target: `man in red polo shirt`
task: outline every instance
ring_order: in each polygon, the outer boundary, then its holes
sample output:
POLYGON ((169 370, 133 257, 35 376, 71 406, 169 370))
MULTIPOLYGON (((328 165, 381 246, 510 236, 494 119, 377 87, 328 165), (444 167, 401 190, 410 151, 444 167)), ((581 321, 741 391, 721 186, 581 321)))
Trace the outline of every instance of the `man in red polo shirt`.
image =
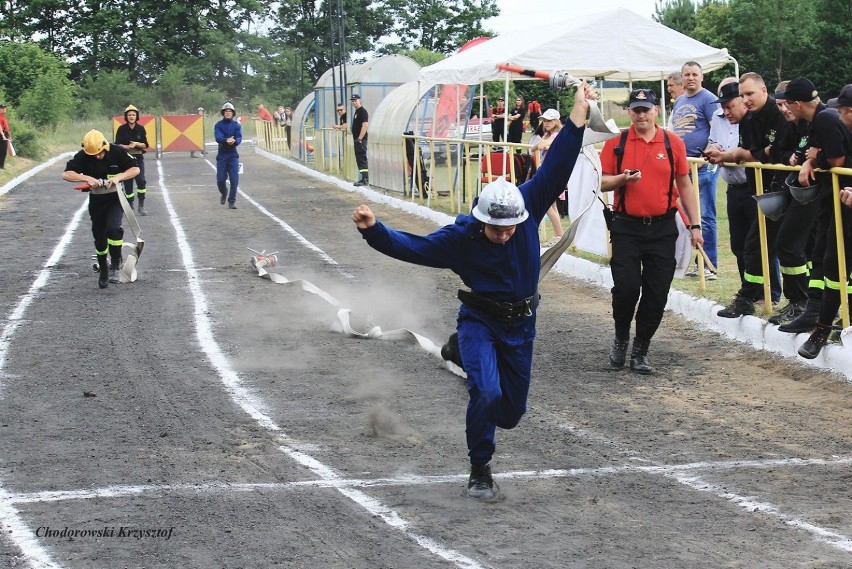
POLYGON ((635 89, 630 94, 628 110, 632 126, 620 136, 607 141, 601 154, 603 191, 614 191, 613 218, 610 229, 612 248, 611 268, 614 285, 612 289, 615 336, 610 354, 610 364, 618 369, 625 365, 631 325, 635 315, 636 327, 629 367, 637 374, 652 374, 647 355, 650 341, 661 322, 676 266, 675 253, 678 230, 675 219, 679 197, 688 217, 692 244, 695 248, 703 243, 696 196, 690 178, 684 142, 677 136, 671 135, 656 124, 658 109, 654 92, 648 89, 635 89))

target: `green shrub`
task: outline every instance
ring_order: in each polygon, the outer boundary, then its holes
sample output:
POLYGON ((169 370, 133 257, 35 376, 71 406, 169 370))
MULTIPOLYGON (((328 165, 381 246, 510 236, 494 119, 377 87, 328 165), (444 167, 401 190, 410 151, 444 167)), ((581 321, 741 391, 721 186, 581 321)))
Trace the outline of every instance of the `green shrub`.
POLYGON ((16 121, 12 127, 12 133, 13 143, 15 150, 19 156, 38 161, 44 157, 45 149, 41 139, 41 133, 35 128, 28 123, 23 121, 16 121))

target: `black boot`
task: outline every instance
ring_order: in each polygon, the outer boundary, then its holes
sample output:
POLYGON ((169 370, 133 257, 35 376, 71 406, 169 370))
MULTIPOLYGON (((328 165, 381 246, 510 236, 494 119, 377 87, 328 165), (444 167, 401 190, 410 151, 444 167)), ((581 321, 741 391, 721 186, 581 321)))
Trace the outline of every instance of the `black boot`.
POLYGON ((809 332, 814 329, 817 324, 822 305, 822 299, 809 297, 804 310, 801 314, 791 321, 778 327, 779 331, 789 333, 800 333, 809 332))
POLYGON ((826 345, 828 338, 832 331, 832 326, 817 323, 815 328, 806 342, 798 350, 799 355, 807 359, 815 359, 820 353, 822 348, 826 345))
POLYGON ((630 362, 630 368, 635 373, 645 375, 653 373, 653 369, 650 365, 647 356, 649 345, 649 341, 634 338, 630 362))
POLYGON ((471 471, 468 483, 468 496, 472 498, 483 500, 493 500, 499 491, 499 489, 493 480, 490 465, 487 464, 483 466, 471 465, 471 471))
POLYGON ((621 368, 625 365, 627 353, 629 345, 629 338, 621 339, 617 336, 613 340, 611 350, 609 356, 609 360, 611 365, 616 368, 621 368))
POLYGON ((109 264, 106 255, 98 255, 97 257, 99 268, 99 273, 98 284, 99 288, 103 289, 108 287, 109 280, 109 264))
POLYGON ((728 318, 738 318, 744 315, 753 315, 755 312, 755 305, 753 300, 743 296, 737 295, 729 305, 723 309, 717 312, 717 316, 728 318))
POLYGON ((138 206, 138 212, 140 216, 146 216, 147 214, 146 209, 145 211, 144 203, 145 195, 143 194, 138 194, 139 205, 138 206))
POLYGON ((465 370, 461 359, 458 338, 458 333, 453 333, 450 337, 445 345, 441 349, 441 355, 444 360, 452 362, 463 370, 465 370))

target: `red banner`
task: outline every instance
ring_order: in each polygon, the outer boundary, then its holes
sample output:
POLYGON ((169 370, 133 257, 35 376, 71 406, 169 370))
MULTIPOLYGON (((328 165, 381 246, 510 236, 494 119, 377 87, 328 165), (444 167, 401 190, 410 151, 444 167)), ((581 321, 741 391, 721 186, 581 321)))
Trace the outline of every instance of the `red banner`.
MULTIPOLYGON (((444 85, 441 91, 436 108, 431 137, 446 138, 448 133, 457 120, 465 121, 468 116, 459 116, 467 113, 467 95, 470 87, 466 85, 444 85)), ((459 48, 458 53, 490 39, 486 37, 480 37, 469 41, 459 48)))

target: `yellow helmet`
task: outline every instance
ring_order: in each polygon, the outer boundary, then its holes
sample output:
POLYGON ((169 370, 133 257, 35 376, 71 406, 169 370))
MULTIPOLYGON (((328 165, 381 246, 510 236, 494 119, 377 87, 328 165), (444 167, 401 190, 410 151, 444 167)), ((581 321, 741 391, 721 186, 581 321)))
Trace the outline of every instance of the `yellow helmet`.
POLYGON ((131 111, 137 112, 136 113, 137 120, 140 116, 140 113, 138 109, 133 105, 131 104, 126 108, 124 112, 124 117, 126 121, 127 119, 127 113, 131 111))
POLYGON ((109 148, 109 144, 103 134, 99 130, 92 129, 84 135, 82 146, 87 155, 95 156, 109 148))

